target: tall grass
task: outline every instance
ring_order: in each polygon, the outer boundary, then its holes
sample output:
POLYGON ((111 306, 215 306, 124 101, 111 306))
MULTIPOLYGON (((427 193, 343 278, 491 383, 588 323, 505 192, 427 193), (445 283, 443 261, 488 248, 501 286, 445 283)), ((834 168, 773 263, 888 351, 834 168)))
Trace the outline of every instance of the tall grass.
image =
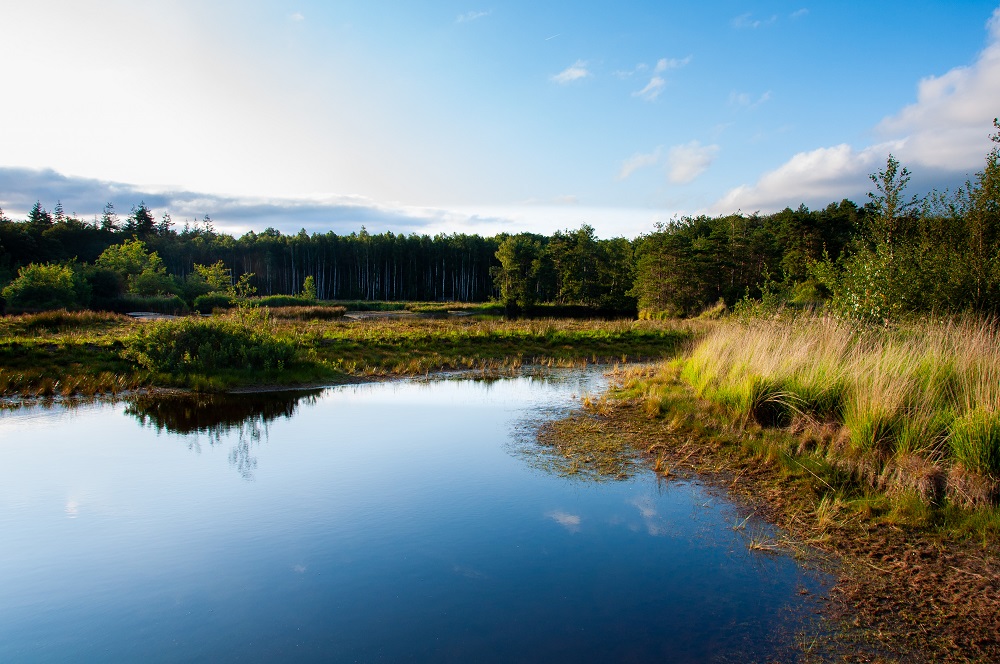
POLYGON ((861 330, 831 318, 807 317, 789 321, 722 322, 696 345, 680 373, 700 397, 721 404, 742 419, 766 425, 837 426, 838 434, 825 452, 832 458, 851 463, 875 484, 907 474, 906 468, 919 469, 919 473, 967 477, 970 473, 985 480, 979 483, 990 496, 979 496, 975 501, 994 499, 1000 476, 1000 329, 996 324, 972 319, 944 322, 927 322, 886 330, 861 330))

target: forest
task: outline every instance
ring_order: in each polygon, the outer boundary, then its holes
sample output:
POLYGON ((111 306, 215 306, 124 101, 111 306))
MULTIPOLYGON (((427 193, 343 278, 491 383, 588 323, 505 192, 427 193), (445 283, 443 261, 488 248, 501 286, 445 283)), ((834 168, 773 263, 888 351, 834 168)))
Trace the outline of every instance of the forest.
POLYGON ((985 167, 954 192, 933 192, 921 197, 908 195, 909 170, 890 155, 884 168, 871 176, 873 188, 863 206, 846 199, 817 210, 788 208, 773 214, 738 214, 678 218, 636 238, 599 239, 590 225, 544 235, 529 233, 484 236, 463 234, 409 235, 370 232, 284 234, 272 228, 238 237, 216 231, 210 217, 178 229, 167 211, 160 216, 140 201, 123 220, 108 202, 101 217, 87 221, 65 213, 58 201, 51 213, 38 201, 24 219, 10 219, 0 209, 0 293, 8 313, 63 308, 186 310, 200 297, 230 289, 241 280, 260 295, 306 296, 321 300, 501 302, 511 312, 526 312, 540 303, 576 306, 634 316, 690 316, 721 303, 730 308, 749 301, 795 307, 827 305, 839 313, 866 320, 884 321, 913 312, 995 313, 1000 303, 1000 159, 996 146, 986 157, 985 167))

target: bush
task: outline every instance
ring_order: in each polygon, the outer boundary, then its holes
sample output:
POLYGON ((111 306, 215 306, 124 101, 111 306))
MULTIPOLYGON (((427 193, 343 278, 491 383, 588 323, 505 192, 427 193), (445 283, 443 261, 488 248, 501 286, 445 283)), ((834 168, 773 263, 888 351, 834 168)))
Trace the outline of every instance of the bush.
POLYGON ((197 311, 204 314, 208 314, 217 309, 232 309, 236 304, 232 297, 224 293, 216 293, 203 294, 195 298, 193 304, 193 308, 197 311))
POLYGON ((49 310, 75 307, 90 298, 86 284, 74 271, 70 265, 48 264, 32 264, 20 268, 16 279, 1 291, 8 309, 25 311, 30 310, 49 310))
POLYGON ((294 346, 290 342, 278 339, 262 325, 251 326, 232 319, 186 319, 175 321, 152 322, 126 340, 123 356, 150 370, 173 374, 182 374, 242 370, 249 371, 280 370, 294 357, 294 346))
POLYGON ((281 295, 272 295, 258 298, 253 300, 253 304, 263 307, 288 307, 310 305, 317 305, 316 301, 302 298, 297 296, 281 295))
POLYGON ((189 310, 187 304, 178 295, 165 295, 161 296, 144 297, 136 296, 126 296, 112 300, 99 302, 100 308, 121 313, 144 311, 174 315, 186 314, 189 310))

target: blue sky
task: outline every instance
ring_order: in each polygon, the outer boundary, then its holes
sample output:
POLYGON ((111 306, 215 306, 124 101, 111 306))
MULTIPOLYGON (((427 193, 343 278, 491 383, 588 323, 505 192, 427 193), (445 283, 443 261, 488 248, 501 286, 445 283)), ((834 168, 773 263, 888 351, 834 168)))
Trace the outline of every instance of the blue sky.
POLYGON ((591 223, 602 237, 638 235, 678 215, 822 206, 845 196, 864 203, 868 173, 880 168, 890 150, 911 168, 916 188, 952 187, 980 168, 990 147, 991 119, 1000 113, 1000 17, 996 2, 630 2, 298 2, 94 1, 38 0, 0 5, 6 52, 0 63, 0 204, 9 216, 20 217, 36 199, 89 218, 111 200, 122 213, 141 199, 180 222, 210 214, 221 229, 350 232, 364 224, 371 232, 546 232, 591 223))

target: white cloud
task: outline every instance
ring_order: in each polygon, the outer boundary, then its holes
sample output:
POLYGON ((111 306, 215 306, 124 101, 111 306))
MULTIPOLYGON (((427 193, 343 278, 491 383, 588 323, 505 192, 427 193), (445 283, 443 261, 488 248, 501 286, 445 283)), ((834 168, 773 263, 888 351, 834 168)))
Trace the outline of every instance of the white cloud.
POLYGON ((580 531, 581 517, 578 515, 569 514, 561 511, 552 511, 547 516, 552 519, 572 533, 580 531))
POLYGON ((682 68, 690 63, 692 59, 691 55, 679 59, 675 58, 661 58, 657 63, 654 70, 655 72, 660 73, 669 70, 682 68))
POLYGON ((676 184, 684 184, 692 182, 710 166, 719 150, 719 145, 712 145, 702 146, 699 141, 694 140, 688 143, 672 147, 669 151, 667 159, 669 181, 676 184))
POLYGON ((289 19, 296 22, 303 21, 305 18, 303 14, 299 12, 295 12, 289 16, 289 19))
POLYGON ((867 173, 873 172, 889 153, 898 151, 901 145, 897 143, 876 145, 859 151, 845 144, 798 153, 780 167, 765 174, 752 186, 743 185, 733 189, 711 207, 710 212, 717 214, 727 214, 738 210, 751 211, 773 211, 804 202, 830 202, 844 197, 845 193, 855 192, 867 179, 867 173))
POLYGON ((956 67, 940 76, 930 76, 917 83, 917 101, 880 122, 873 130, 880 142, 859 149, 845 144, 800 152, 779 167, 761 176, 755 184, 735 187, 709 208, 711 213, 729 213, 738 209, 772 211, 804 202, 816 206, 846 197, 860 200, 869 189, 868 175, 881 167, 890 152, 919 177, 921 167, 943 180, 958 181, 979 168, 991 146, 988 139, 1000 96, 1000 11, 999 7, 987 23, 990 41, 972 65, 956 67))
POLYGON ((793 19, 797 19, 802 18, 809 14, 809 8, 801 8, 788 15, 793 19))
POLYGON ((734 90, 730 93, 729 104, 736 107, 752 110, 769 101, 772 95, 771 91, 764 92, 755 99, 750 93, 742 92, 738 92, 734 90))
POLYGON ((988 149, 985 139, 990 129, 990 122, 997 115, 1000 96, 1000 9, 996 9, 987 25, 992 40, 971 66, 954 68, 939 77, 931 76, 919 81, 916 102, 904 108, 897 115, 884 119, 876 128, 876 132, 882 137, 907 137, 907 149, 898 158, 913 165, 954 170, 964 170, 979 166, 988 149))
POLYGON ((662 152, 662 147, 658 147, 655 151, 647 154, 639 153, 634 154, 623 162, 616 180, 626 180, 634 171, 644 168, 656 165, 660 160, 662 152))
MULTIPOLYGON (((633 92, 632 96, 641 98, 647 101, 653 101, 661 94, 666 84, 666 80, 659 75, 669 70, 679 69, 689 64, 693 57, 689 55, 683 58, 660 58, 653 67, 653 74, 649 81, 643 89, 633 92)), ((631 71, 616 71, 615 76, 622 79, 627 79, 638 73, 647 71, 651 68, 646 63, 640 63, 631 71)))
POLYGON ((471 11, 457 16, 455 22, 458 23, 470 22, 490 15, 493 10, 488 10, 484 11, 471 11))
POLYGON ((665 80, 661 76, 654 75, 643 89, 632 93, 632 96, 638 97, 648 101, 653 101, 661 94, 666 84, 665 80))
POLYGON ((575 205, 579 203, 579 198, 575 195, 570 194, 557 196, 553 199, 553 203, 560 205, 575 205))
POLYGON ((591 74, 587 68, 587 63, 582 60, 577 60, 574 64, 557 74, 552 76, 551 79, 556 82, 564 85, 590 76, 591 74))
POLYGON ((748 12, 734 18, 732 22, 733 27, 739 29, 755 29, 773 24, 777 19, 777 15, 773 15, 766 19, 755 19, 752 14, 748 12))

